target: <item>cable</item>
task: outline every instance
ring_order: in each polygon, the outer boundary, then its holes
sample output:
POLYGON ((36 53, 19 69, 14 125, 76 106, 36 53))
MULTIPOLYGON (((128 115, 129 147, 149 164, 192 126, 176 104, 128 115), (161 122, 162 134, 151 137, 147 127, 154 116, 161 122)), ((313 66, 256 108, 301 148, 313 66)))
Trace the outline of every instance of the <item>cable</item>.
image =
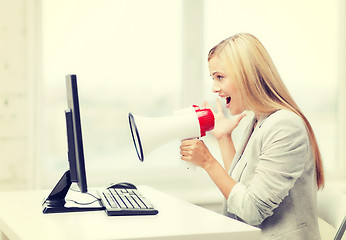
POLYGON ((70 199, 66 199, 66 201, 70 201, 75 203, 79 205, 88 205, 92 204, 96 202, 97 202, 101 201, 99 200, 98 199, 91 202, 85 203, 78 202, 74 200, 70 199))
MULTIPOLYGON (((100 201, 101 199, 92 194, 88 192, 87 192, 83 194, 87 194, 91 196, 100 201)), ((81 193, 81 191, 79 190, 75 190, 77 189, 70 188, 70 190, 81 193)))
MULTIPOLYGON (((97 200, 95 200, 90 202, 84 203, 78 202, 74 200, 70 199, 66 199, 66 201, 70 201, 80 205, 89 205, 94 203, 98 201, 100 203, 101 203, 101 199, 92 194, 88 192, 87 192, 83 194, 87 194, 91 196, 97 200)), ((75 190, 77 189, 70 188, 71 191, 82 193, 81 192, 80 190, 75 190)))

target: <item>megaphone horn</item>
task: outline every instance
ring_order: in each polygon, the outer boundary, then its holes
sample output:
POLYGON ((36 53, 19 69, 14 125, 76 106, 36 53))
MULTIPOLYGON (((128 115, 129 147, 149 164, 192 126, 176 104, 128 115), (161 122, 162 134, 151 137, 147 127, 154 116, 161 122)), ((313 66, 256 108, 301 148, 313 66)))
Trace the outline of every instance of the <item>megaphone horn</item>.
POLYGON ((134 144, 139 160, 144 162, 144 156, 146 156, 153 150, 160 145, 167 142, 172 139, 179 139, 181 140, 201 137, 206 135, 206 132, 213 129, 215 120, 212 111, 209 109, 202 109, 194 104, 192 107, 176 111, 171 116, 155 118, 136 116, 129 112, 129 123, 134 144))

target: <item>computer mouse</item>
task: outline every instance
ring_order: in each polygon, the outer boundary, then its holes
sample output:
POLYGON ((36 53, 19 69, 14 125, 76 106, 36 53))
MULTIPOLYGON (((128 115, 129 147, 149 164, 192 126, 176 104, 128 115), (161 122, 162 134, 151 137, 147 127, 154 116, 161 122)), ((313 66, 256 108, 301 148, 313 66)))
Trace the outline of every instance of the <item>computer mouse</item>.
POLYGON ((126 182, 120 182, 122 183, 111 184, 108 188, 108 189, 110 188, 114 188, 125 189, 123 188, 132 189, 137 189, 137 188, 134 184, 126 182))

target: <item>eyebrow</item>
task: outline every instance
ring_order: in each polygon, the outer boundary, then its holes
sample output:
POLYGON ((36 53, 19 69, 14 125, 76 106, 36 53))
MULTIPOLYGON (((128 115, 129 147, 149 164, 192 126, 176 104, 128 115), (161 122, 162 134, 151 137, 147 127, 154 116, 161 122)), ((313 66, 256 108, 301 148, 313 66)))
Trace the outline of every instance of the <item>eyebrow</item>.
POLYGON ((216 71, 214 72, 209 76, 213 76, 217 74, 223 75, 219 72, 217 71, 216 71))

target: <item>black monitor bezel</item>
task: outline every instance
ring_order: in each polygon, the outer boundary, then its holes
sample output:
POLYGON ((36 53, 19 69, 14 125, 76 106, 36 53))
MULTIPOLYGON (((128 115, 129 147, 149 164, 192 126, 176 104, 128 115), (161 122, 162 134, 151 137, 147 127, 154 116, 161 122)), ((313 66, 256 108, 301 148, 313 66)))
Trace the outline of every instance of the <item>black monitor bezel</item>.
POLYGON ((77 79, 76 75, 66 75, 66 91, 68 107, 67 111, 71 111, 72 123, 73 129, 67 129, 69 135, 69 131, 73 131, 73 140, 68 137, 69 155, 70 173, 72 182, 76 182, 81 192, 87 192, 87 183, 85 165, 83 143, 80 114, 79 99, 78 94, 77 79), (72 143, 69 142, 72 141, 72 143))

